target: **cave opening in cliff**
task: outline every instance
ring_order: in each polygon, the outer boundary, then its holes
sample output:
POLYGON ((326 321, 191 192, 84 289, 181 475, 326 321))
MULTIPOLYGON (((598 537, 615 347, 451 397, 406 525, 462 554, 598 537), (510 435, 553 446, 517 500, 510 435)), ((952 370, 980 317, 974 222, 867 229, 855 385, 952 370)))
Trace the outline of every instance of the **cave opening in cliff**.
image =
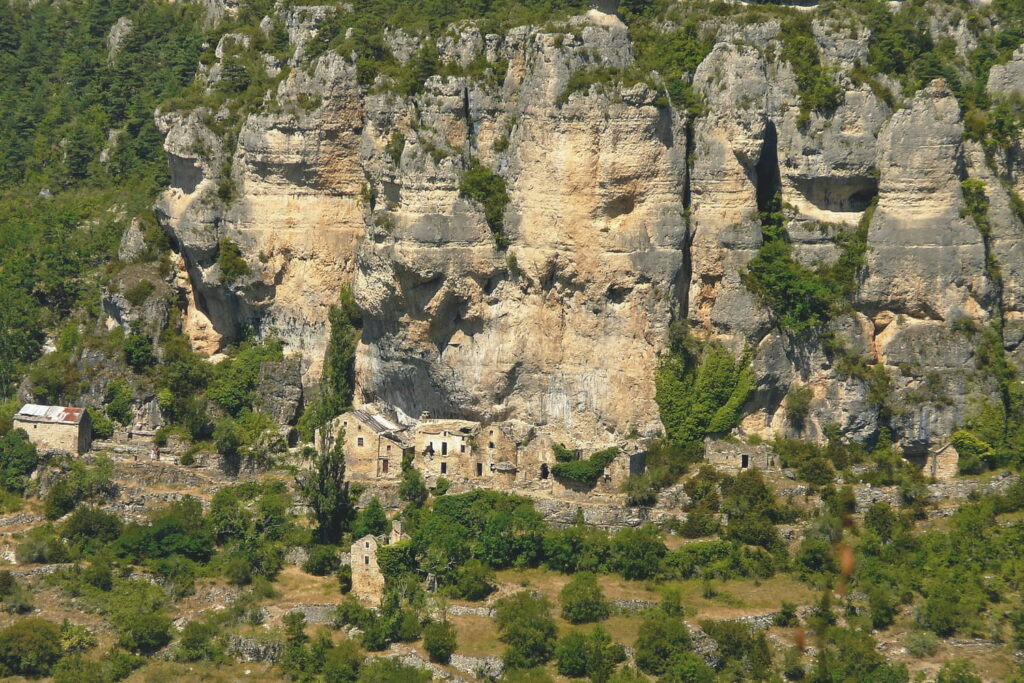
POLYGON ((758 211, 762 213, 770 211, 776 196, 781 192, 781 181, 778 157, 777 130, 770 120, 766 125, 762 147, 759 159, 755 167, 756 199, 758 211))
POLYGON ((793 188, 801 195, 806 202, 818 210, 836 213, 853 213, 858 214, 866 210, 878 193, 878 179, 868 175, 858 176, 797 178, 792 179, 793 188))

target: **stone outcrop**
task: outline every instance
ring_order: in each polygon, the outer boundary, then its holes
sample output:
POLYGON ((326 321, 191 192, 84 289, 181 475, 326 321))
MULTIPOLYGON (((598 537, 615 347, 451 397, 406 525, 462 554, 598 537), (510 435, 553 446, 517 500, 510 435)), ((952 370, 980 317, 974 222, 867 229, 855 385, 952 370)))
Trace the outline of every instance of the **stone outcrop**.
MULTIPOLYGON (((834 110, 802 112, 796 73, 781 58, 780 21, 716 21, 703 26, 715 43, 690 79, 705 106, 693 117, 650 85, 601 81, 578 88, 571 75, 590 70, 628 69, 635 61, 628 26, 599 7, 554 31, 529 26, 489 35, 467 22, 438 37, 389 30, 384 40, 399 62, 408 65, 427 41, 434 41, 441 61, 474 71, 475 76, 431 76, 411 94, 398 94, 384 75, 371 88, 360 84, 351 56, 329 52, 310 60, 309 47, 330 10, 308 6, 281 11, 294 51, 287 60, 264 54, 269 74, 280 74, 265 102, 245 117, 232 148, 217 133, 227 113, 205 109, 158 112, 172 179, 156 210, 180 260, 174 287, 185 305, 185 327, 197 349, 215 354, 247 328, 282 339, 286 352, 300 356, 302 385, 315 384, 328 336, 327 311, 350 283, 364 322, 356 360, 356 403, 386 402, 408 415, 521 421, 556 441, 597 445, 660 432, 653 377, 672 322, 689 318, 700 335, 721 341, 736 354, 749 349, 758 384, 744 412, 742 432, 822 439, 825 425, 835 423, 851 438, 872 439, 885 421, 908 450, 922 453, 943 443, 995 389, 992 379, 975 370, 979 328, 1002 319, 1006 350, 1015 355, 1024 336, 1020 220, 1013 210, 1014 160, 994 159, 965 137, 959 104, 940 80, 905 99, 897 110, 849 72, 866 58, 867 35, 814 20, 813 34, 841 92, 834 110), (811 269, 836 262, 844 239, 866 239, 865 259, 849 309, 806 336, 787 334, 742 282, 744 269, 763 244, 761 217, 776 195, 782 199, 793 256, 811 269), (461 193, 461 178, 476 163, 502 178, 508 190, 498 240, 482 205, 461 193), (990 205, 988 237, 968 211, 960 184, 967 176, 983 180, 990 205), (807 419, 799 429, 785 417, 785 397, 797 385, 812 389, 807 419), (238 245, 249 272, 228 281, 220 270, 219 252, 226 240, 238 245), (883 399, 864 374, 843 370, 836 348, 889 377, 883 399), (1002 269, 1002 282, 993 281, 992 263, 1002 269)), ((1017 92, 1022 58, 1020 51, 993 69, 987 86, 994 96, 1017 92)), ((294 382, 267 385, 267 407, 282 423, 294 420, 294 382)), ((216 85, 233 48, 251 37, 227 33, 198 77, 216 85)), ((961 54, 973 47, 975 38, 941 11, 930 30, 949 33, 961 54)), ((614 527, 635 521, 611 517, 598 523, 614 527)))

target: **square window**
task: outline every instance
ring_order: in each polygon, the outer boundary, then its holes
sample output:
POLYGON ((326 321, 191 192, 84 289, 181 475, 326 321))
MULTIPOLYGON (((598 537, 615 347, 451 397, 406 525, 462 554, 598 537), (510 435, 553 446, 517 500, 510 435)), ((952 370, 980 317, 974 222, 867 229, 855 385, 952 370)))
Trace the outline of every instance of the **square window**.
POLYGON ((446 474, 447 472, 447 463, 443 462, 442 461, 440 468, 441 475, 442 474, 446 474))
POLYGON ((369 563, 369 557, 370 556, 366 555, 364 557, 364 565, 368 565, 369 563))
POLYGON ((358 437, 357 442, 357 446, 361 446, 360 447, 364 445, 364 438, 362 437, 358 437))

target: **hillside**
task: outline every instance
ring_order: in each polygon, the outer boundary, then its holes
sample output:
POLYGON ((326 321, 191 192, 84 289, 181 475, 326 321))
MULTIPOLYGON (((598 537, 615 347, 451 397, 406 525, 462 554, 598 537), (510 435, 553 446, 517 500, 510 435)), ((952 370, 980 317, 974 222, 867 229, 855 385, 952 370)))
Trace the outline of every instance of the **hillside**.
POLYGON ((538 0, 367 0, 307 6, 269 0, 0 2, 0 482, 3 618, 0 673, 58 680, 417 680, 417 676, 546 680, 1005 680, 1018 676, 1024 614, 1018 582, 1024 382, 1024 7, 1019 0, 826 0, 822 3, 538 0), (85 455, 54 448, 19 410, 23 404, 81 406, 93 445, 85 455), (572 593, 587 594, 581 619, 573 616, 572 593))

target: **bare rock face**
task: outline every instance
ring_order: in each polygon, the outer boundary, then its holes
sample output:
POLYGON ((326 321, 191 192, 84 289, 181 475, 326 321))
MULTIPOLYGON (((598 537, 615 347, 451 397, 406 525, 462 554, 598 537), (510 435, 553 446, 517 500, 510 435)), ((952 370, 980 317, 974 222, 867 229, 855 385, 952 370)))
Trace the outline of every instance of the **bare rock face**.
MULTIPOLYGON (((573 434, 601 438, 635 429, 650 433, 658 428, 650 378, 681 292, 686 230, 683 212, 685 137, 682 121, 668 110, 654 106, 655 94, 643 86, 616 93, 579 92, 562 105, 556 103, 574 63, 596 53, 606 63, 628 63, 631 57, 624 29, 587 27, 578 35, 562 37, 533 32, 509 36, 500 49, 512 63, 499 97, 454 80, 435 80, 417 103, 422 129, 409 133, 399 164, 380 173, 387 229, 374 228, 360 251, 356 290, 367 321, 358 366, 361 399, 392 402, 407 413, 460 414, 486 419, 516 418, 573 434), (507 177, 510 206, 504 217, 508 248, 499 251, 478 206, 459 196, 460 160, 449 156, 438 160, 421 151, 434 144, 469 148, 507 177), (510 140, 508 153, 494 153, 493 142, 504 129, 510 140)), ((381 128, 389 122, 383 112, 369 116, 381 128)), ((374 101, 367 108, 394 107, 388 101, 374 101)))
POLYGON ((302 398, 302 390, 300 364, 295 357, 276 362, 265 362, 261 364, 257 390, 256 409, 273 417, 277 423, 282 425, 293 424, 298 416, 302 398))
MULTIPOLYGON (((215 354, 247 327, 283 340, 286 352, 301 355, 302 385, 317 381, 328 336, 327 311, 350 282, 365 323, 357 354, 356 403, 386 402, 409 414, 523 421, 551 438, 583 445, 612 444, 630 432, 651 436, 660 430, 653 379, 671 322, 689 318, 700 335, 750 355, 757 382, 740 430, 820 439, 834 423, 853 439, 873 439, 887 425, 910 451, 940 445, 995 388, 975 367, 980 328, 998 320, 1011 358, 1024 354, 1023 230, 1011 192, 1024 190, 1017 156, 993 157, 965 137, 957 101, 940 81, 908 98, 896 112, 849 72, 866 58, 867 35, 814 22, 813 35, 842 95, 831 111, 801 111, 797 77, 782 59, 779 21, 709 24, 716 43, 689 83, 704 100, 703 113, 692 119, 649 85, 596 82, 567 90, 574 73, 632 67, 634 46, 612 3, 600 2, 556 33, 524 26, 497 36, 467 22, 435 37, 389 30, 385 43, 403 65, 433 40, 441 61, 475 72, 476 76, 433 76, 404 96, 383 76, 371 87, 359 84, 351 55, 305 56, 329 8, 308 7, 280 10, 295 52, 287 61, 264 54, 269 73, 281 74, 280 83, 241 124, 233 147, 218 132, 230 116, 226 109, 158 112, 172 179, 156 210, 173 243, 180 268, 173 285, 186 305, 184 324, 197 349, 215 354), (826 325, 800 336, 785 331, 743 283, 743 272, 763 244, 761 216, 777 196, 782 200, 793 257, 809 270, 829 265, 842 254, 842 239, 866 239, 866 255, 853 284, 858 293, 826 325), (461 187, 466 171, 478 164, 503 181, 508 192, 500 227, 461 187), (965 203, 962 180, 981 179, 988 203, 987 226, 980 226, 965 203), (809 415, 802 425, 791 425, 784 407, 792 389, 810 387, 809 415), (238 245, 249 273, 226 279, 218 258, 226 241, 238 245), (998 263, 1003 279, 994 282, 991 263, 998 263)), ((269 410, 285 423, 294 419, 291 365, 283 383, 267 375, 269 410)), ((1019 91, 1021 53, 993 70, 988 86, 995 97, 1019 91)), ((218 61, 199 73, 211 85, 223 78, 232 42, 251 38, 227 34, 217 48, 218 61)), ((957 50, 971 49, 971 34, 955 29, 957 50)), ((934 32, 954 31, 948 17, 936 15, 934 32)))
POLYGON ((872 249, 869 259, 868 275, 860 291, 859 304, 874 310, 885 310, 931 320, 950 320, 963 315, 984 320, 991 291, 985 273, 985 247, 977 227, 961 215, 964 205, 960 185, 963 170, 962 129, 958 102, 943 86, 934 86, 919 93, 907 108, 896 113, 880 136, 880 171, 879 202, 870 226, 869 239, 872 249))
POLYGON ((698 120, 693 127, 694 153, 691 184, 693 241, 690 248, 692 272, 689 290, 689 315, 707 331, 732 342, 731 346, 741 349, 746 340, 764 336, 770 324, 766 312, 759 311, 752 295, 740 282, 741 269, 756 253, 762 242, 758 210, 765 207, 778 184, 773 184, 777 170, 771 162, 775 152, 775 131, 767 113, 769 83, 766 62, 758 49, 724 42, 718 44, 699 67, 694 78, 694 87, 707 98, 709 115, 698 120), (770 184, 759 198, 758 186, 770 184), (768 163, 761 165, 762 155, 768 163))
MULTIPOLYGON (((235 338, 244 326, 254 326, 263 336, 278 336, 287 350, 302 353, 306 382, 316 381, 326 345, 328 308, 337 301, 342 284, 351 280, 357 238, 364 232, 363 188, 365 184, 359 153, 363 106, 353 66, 331 52, 308 71, 294 67, 263 110, 249 115, 243 123, 233 153, 221 150, 221 142, 203 120, 216 120, 223 114, 199 110, 186 115, 173 113, 158 115, 170 161, 172 183, 158 204, 158 214, 173 237, 187 265, 188 281, 180 288, 189 305, 193 346, 211 354, 235 338), (250 273, 236 281, 225 282, 218 263, 219 246, 224 239, 239 245, 250 273)), ((324 11, 298 14, 298 7, 284 22, 298 47, 291 66, 297 65, 301 47, 315 35, 315 22, 324 20, 324 11)), ((219 63, 210 70, 209 79, 217 79, 219 63)))
POLYGON ((1024 46, 1020 46, 1013 54, 1011 60, 1004 64, 993 65, 987 83, 987 89, 990 94, 997 95, 1019 95, 1024 96, 1024 46))

